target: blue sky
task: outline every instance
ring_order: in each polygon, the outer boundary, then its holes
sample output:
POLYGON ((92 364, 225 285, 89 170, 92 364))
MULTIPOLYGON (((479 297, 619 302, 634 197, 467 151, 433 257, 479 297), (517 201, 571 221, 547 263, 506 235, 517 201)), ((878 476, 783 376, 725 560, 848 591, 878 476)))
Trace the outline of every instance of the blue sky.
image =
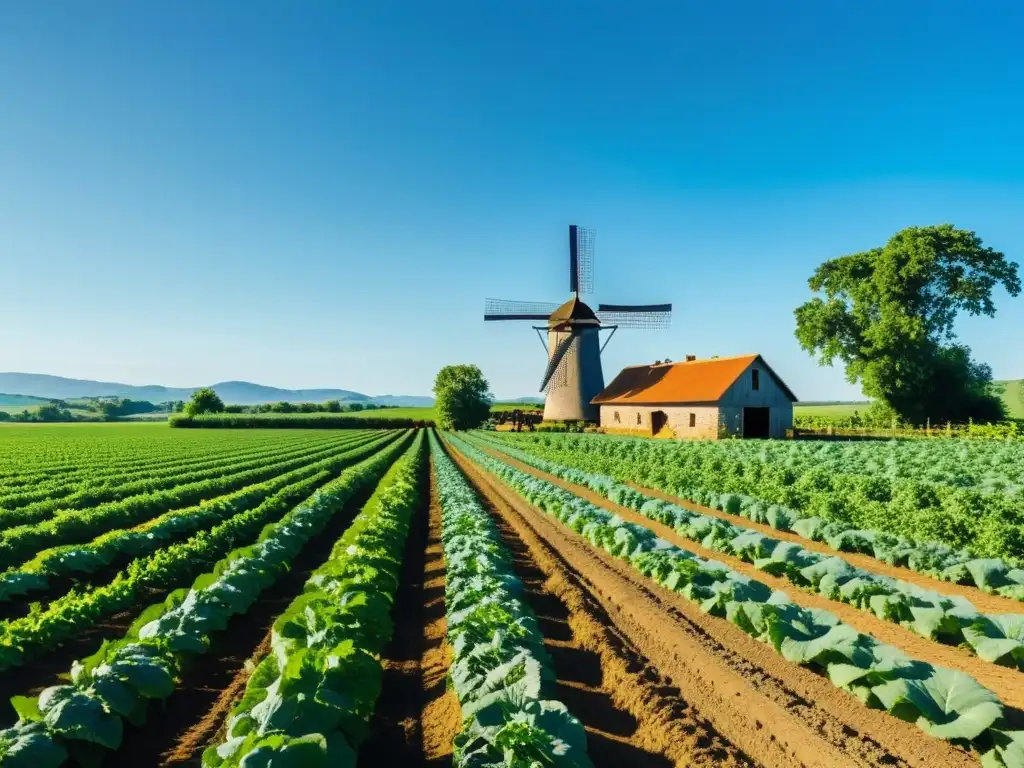
MULTIPOLYGON (((558 302, 567 298, 566 225, 576 223, 596 229, 595 301, 675 303, 671 331, 618 333, 604 354, 607 379, 623 365, 682 356, 762 352, 803 400, 857 397, 838 369, 820 369, 794 342, 792 310, 810 296, 805 280, 823 259, 879 245, 902 226, 947 222, 977 231, 988 244, 1024 262, 1024 58, 1017 53, 1024 12, 1011 3, 925 2, 461 2, 67 2, 6 3, 0 12, 0 369, 184 387, 238 378, 287 387, 337 386, 368 392, 425 394, 443 363, 478 362, 500 397, 535 394, 544 354, 528 325, 482 323, 485 296, 558 302)), ((998 318, 960 322, 960 335, 999 377, 1024 377, 1024 300, 998 296, 998 318)))

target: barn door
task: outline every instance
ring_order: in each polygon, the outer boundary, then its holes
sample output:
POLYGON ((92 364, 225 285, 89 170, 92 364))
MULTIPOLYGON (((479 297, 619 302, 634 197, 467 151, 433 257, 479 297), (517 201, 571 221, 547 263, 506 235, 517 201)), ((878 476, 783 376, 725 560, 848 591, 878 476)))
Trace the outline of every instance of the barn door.
POLYGON ((766 407, 744 407, 743 412, 743 438, 766 438, 770 437, 770 409, 766 407))
POLYGON ((659 410, 651 412, 651 425, 652 435, 657 435, 666 424, 667 424, 668 418, 665 412, 659 410))

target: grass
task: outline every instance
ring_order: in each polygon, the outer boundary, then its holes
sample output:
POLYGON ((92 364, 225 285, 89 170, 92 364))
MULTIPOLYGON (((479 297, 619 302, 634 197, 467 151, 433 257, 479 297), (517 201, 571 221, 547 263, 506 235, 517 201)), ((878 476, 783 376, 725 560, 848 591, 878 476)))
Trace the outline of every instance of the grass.
POLYGON ((824 418, 844 418, 852 416, 855 411, 863 414, 869 406, 867 401, 859 403, 849 403, 795 404, 794 409, 794 416, 812 416, 824 418))
POLYGON ((1011 418, 1024 418, 1024 379, 995 382, 1002 387, 1002 397, 1007 408, 1008 414, 1011 418))
MULTIPOLYGON (((868 401, 860 402, 824 403, 797 403, 794 407, 794 416, 813 416, 823 418, 844 418, 852 416, 855 410, 863 415, 869 405, 868 401)), ((1024 418, 1024 379, 993 382, 1001 394, 1007 409, 1007 415, 1011 418, 1020 419, 1024 418)))

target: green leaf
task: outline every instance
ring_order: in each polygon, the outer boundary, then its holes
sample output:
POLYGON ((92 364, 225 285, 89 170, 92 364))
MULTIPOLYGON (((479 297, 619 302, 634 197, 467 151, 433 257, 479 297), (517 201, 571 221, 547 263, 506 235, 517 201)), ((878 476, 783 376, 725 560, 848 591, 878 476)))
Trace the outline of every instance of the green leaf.
POLYGON ((107 710, 99 699, 70 686, 54 686, 43 691, 39 698, 39 705, 44 717, 44 721, 51 731, 67 739, 96 743, 110 749, 117 749, 121 743, 123 727, 122 720, 116 715, 107 710))
MULTIPOLYGON (((251 750, 246 753, 239 762, 240 768, 326 768, 330 765, 346 765, 341 761, 335 763, 334 758, 342 758, 342 755, 332 755, 332 761, 328 761, 327 739, 322 734, 312 734, 296 737, 275 734, 263 737, 254 744, 251 750)), ((349 765, 354 766, 355 762, 353 758, 349 765)))
POLYGON ((9 701, 21 720, 28 722, 33 722, 42 721, 43 715, 39 707, 38 697, 32 696, 13 696, 9 701))
POLYGON ((1024 664, 1024 614, 1002 614, 985 616, 962 630, 963 636, 979 657, 986 661, 1000 663, 1010 662, 1019 666, 1024 664))
POLYGON ((7 768, 57 768, 65 763, 68 757, 67 751, 51 737, 43 723, 38 722, 19 724, 11 728, 0 730, 0 762, 7 768))
POLYGON ((888 711, 904 719, 915 719, 923 730, 939 738, 973 740, 992 725, 1002 714, 1002 706, 994 694, 965 673, 947 669, 938 668, 926 679, 898 679, 873 688, 873 692, 888 711))

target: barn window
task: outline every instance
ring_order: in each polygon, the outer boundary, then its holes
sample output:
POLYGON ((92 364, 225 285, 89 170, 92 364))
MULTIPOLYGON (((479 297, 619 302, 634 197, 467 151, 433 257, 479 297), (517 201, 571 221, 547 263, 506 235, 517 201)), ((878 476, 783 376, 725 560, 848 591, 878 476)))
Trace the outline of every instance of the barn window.
POLYGON ((693 429, 696 425, 696 414, 692 412, 689 415, 689 426, 693 429))
POLYGON ((620 413, 616 410, 613 415, 613 416, 615 423, 620 423, 620 413))
POLYGON ((751 383, 752 385, 752 390, 756 391, 759 390, 759 369, 752 369, 751 373, 752 375, 751 383))
POLYGON ((636 422, 638 425, 642 424, 642 418, 641 413, 637 412, 636 422))

